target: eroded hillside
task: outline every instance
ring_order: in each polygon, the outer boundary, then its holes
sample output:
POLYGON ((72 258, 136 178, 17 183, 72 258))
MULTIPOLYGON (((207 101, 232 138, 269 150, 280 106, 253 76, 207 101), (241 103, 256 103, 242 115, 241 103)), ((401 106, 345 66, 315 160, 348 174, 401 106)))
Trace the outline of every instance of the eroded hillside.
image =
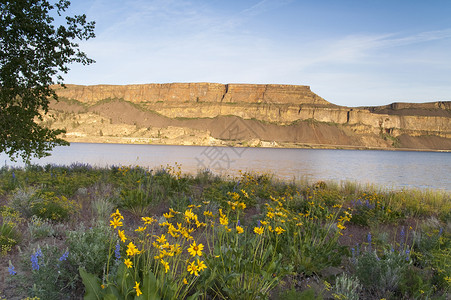
POLYGON ((197 83, 175 83, 119 86, 82 86, 68 85, 66 89, 54 87, 61 101, 51 103, 52 115, 44 121, 51 127, 66 128, 66 140, 74 142, 100 142, 211 145, 271 146, 307 147, 409 149, 451 150, 451 102, 439 102, 419 104, 397 103, 381 107, 365 107, 351 108, 334 105, 312 92, 309 86, 197 83))

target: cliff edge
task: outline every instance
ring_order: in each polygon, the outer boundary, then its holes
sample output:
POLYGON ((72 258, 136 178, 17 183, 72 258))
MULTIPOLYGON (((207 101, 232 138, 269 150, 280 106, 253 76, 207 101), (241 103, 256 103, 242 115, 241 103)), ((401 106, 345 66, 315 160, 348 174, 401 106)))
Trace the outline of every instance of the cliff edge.
POLYGON ((177 144, 263 146, 341 148, 411 149, 451 151, 451 101, 424 103, 397 103, 376 107, 345 107, 332 104, 311 91, 310 87, 301 85, 190 83, 169 83, 167 84, 117 85, 100 85, 90 86, 68 85, 66 89, 59 86, 53 87, 61 100, 51 104, 53 117, 46 118, 47 125, 67 129, 66 137, 69 141, 177 144))

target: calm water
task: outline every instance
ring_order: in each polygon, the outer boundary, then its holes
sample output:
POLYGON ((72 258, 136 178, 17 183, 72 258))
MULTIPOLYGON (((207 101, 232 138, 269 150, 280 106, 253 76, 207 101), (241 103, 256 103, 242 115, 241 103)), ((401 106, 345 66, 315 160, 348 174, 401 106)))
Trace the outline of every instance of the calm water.
MULTIPOLYGON (((49 164, 69 165, 73 163, 86 163, 100 167, 116 165, 137 165, 152 168, 156 168, 168 164, 172 165, 176 162, 182 165, 182 172, 195 173, 200 169, 207 168, 216 173, 236 175, 239 170, 246 171, 269 172, 283 179, 306 178, 312 181, 321 180, 329 180, 340 181, 345 180, 354 181, 364 184, 369 183, 397 189, 406 187, 439 189, 451 192, 451 153, 382 151, 295 149, 247 148, 217 147, 183 146, 145 145, 100 144, 73 143, 70 147, 58 147, 52 152, 52 156, 31 162, 42 165, 49 164)), ((0 153, 0 162, 10 166, 23 166, 22 162, 12 163, 5 154, 0 153)))

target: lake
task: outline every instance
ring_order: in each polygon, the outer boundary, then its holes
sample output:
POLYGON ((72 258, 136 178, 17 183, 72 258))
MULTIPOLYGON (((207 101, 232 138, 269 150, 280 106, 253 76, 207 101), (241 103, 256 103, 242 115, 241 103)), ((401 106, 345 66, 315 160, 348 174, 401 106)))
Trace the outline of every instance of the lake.
MULTIPOLYGON (((348 150, 304 149, 252 148, 154 145, 100 144, 73 143, 68 147, 58 147, 54 149, 51 156, 41 159, 33 159, 31 163, 43 165, 48 164, 69 165, 73 163, 85 163, 95 166, 101 167, 125 165, 138 165, 144 167, 155 168, 168 165, 181 164, 183 172, 195 174, 199 169, 210 169, 213 173, 237 175, 239 171, 268 172, 282 179, 296 179, 305 178, 312 182, 320 180, 346 181, 353 181, 363 184, 374 184, 391 189, 411 188, 432 189, 451 191, 451 153, 396 151, 348 150)), ((0 153, 0 162, 10 166, 23 166, 23 162, 11 162, 5 154, 0 153)))

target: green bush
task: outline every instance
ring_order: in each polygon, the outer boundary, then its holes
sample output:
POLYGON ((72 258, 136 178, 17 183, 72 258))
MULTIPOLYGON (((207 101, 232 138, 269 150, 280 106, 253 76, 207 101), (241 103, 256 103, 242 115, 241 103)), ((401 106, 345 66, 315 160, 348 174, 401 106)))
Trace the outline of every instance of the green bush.
POLYGON ((390 250, 384 250, 383 255, 378 255, 375 249, 374 251, 365 251, 361 256, 357 258, 356 265, 356 276, 366 291, 379 297, 384 297, 395 294, 400 292, 398 288, 402 277, 404 276, 412 262, 408 253, 409 252, 390 250))
POLYGON ((12 208, 7 206, 2 206, 0 210, 1 210, 0 240, 0 254, 5 255, 18 243, 20 238, 20 234, 18 230, 18 226, 22 223, 22 219, 19 215, 19 213, 12 208))
POLYGON ((79 209, 79 205, 75 202, 68 199, 64 196, 58 197, 52 192, 40 192, 35 194, 32 200, 31 206, 31 210, 32 214, 37 216, 43 219, 48 219, 54 221, 67 221, 71 215, 75 213, 79 209))
POLYGON ((28 231, 32 239, 38 239, 52 236, 55 234, 55 230, 52 223, 49 220, 45 219, 41 219, 40 217, 36 216, 32 216, 29 222, 28 223, 28 231))
MULTIPOLYGON (((77 267, 76 268, 78 274, 78 268, 81 267, 88 272, 99 276, 103 274, 104 268, 107 262, 109 251, 111 247, 111 231, 106 224, 98 222, 97 226, 89 228, 82 226, 77 230, 68 232, 66 241, 71 255, 69 259, 72 264, 77 267)), ((75 273, 73 276, 77 276, 75 273)))
POLYGON ((29 296, 34 297, 38 297, 41 299, 59 300, 60 299, 69 299, 69 295, 75 291, 76 287, 75 275, 76 271, 67 259, 70 257, 70 252, 66 250, 62 250, 54 245, 46 245, 43 247, 39 247, 32 251, 31 255, 24 256, 24 263, 31 272, 28 283, 30 286, 29 296))

